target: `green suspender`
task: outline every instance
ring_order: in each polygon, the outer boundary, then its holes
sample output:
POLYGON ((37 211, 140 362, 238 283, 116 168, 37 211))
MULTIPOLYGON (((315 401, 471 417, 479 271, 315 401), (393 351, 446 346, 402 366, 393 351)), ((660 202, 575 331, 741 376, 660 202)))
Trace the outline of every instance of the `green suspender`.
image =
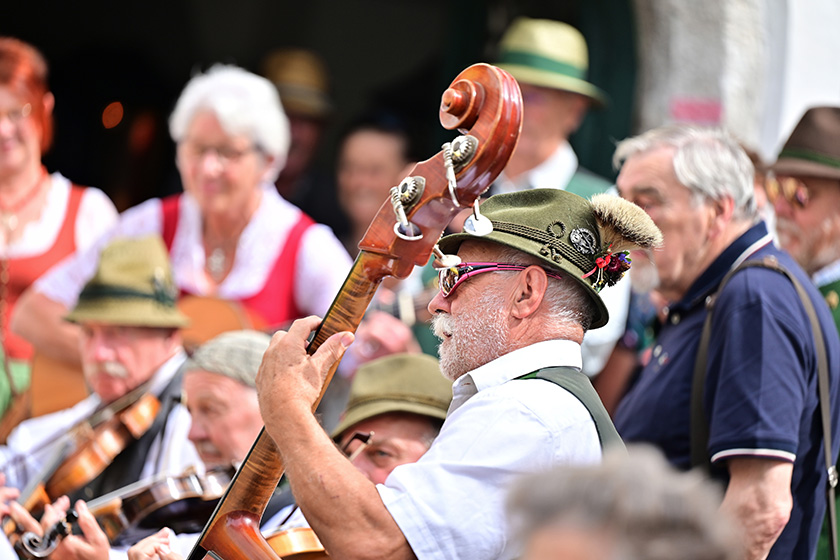
POLYGON ((588 377, 576 369, 568 367, 549 367, 522 376, 516 379, 541 379, 549 381, 565 389, 577 398, 588 411, 595 423, 602 449, 610 449, 614 447, 624 449, 624 445, 599 397, 593 387, 588 377))
POLYGON ((830 559, 837 560, 837 536, 835 490, 838 480, 837 470, 832 461, 829 389, 828 368, 826 352, 821 327, 812 303, 800 282, 773 257, 766 257, 760 260, 747 260, 727 273, 715 294, 708 299, 706 306, 708 310, 699 344, 693 379, 691 402, 691 460, 693 468, 699 466, 708 470, 709 464, 708 451, 709 429, 704 406, 704 391, 712 318, 715 302, 730 278, 740 270, 749 267, 761 267, 774 270, 786 276, 793 283, 811 323, 817 356, 819 405, 823 430, 825 465, 828 475, 828 482, 826 490, 830 559))

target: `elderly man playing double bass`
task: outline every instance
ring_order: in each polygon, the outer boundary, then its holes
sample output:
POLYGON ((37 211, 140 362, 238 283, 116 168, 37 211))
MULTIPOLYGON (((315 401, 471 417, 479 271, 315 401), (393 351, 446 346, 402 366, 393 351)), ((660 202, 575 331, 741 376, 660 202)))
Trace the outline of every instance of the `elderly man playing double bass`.
POLYGON ((537 189, 491 197, 481 208, 495 230, 482 239, 459 233, 442 239, 441 250, 456 253, 462 264, 441 270, 441 291, 430 303, 440 344, 442 374, 453 380, 454 398, 439 436, 418 463, 396 467, 383 484, 374 485, 345 458, 319 426, 311 411, 327 372, 353 341, 352 333, 338 333, 326 341, 312 357, 305 352, 307 336, 320 322, 315 316, 299 320, 286 332, 276 333, 263 361, 257 383, 260 406, 267 430, 276 443, 295 497, 329 554, 339 558, 516 558, 522 547, 511 536, 504 512, 504 495, 515 476, 563 464, 590 464, 600 461, 603 445, 621 442, 581 369, 580 343, 587 329, 603 326, 609 318, 597 291, 618 281, 629 266, 624 249, 635 246, 651 247, 659 242, 659 231, 638 207, 614 197, 597 197, 591 202, 562 190, 537 189))

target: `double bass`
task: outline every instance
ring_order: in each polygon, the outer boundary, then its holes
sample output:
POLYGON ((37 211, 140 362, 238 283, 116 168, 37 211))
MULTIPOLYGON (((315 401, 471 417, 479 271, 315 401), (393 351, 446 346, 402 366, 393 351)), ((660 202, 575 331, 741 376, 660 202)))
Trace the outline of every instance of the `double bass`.
MULTIPOLYGON (((476 64, 461 72, 443 94, 440 109, 440 122, 446 129, 457 130, 461 134, 432 158, 416 165, 382 206, 359 245, 360 251, 344 284, 307 348, 311 355, 333 334, 344 331, 355 331, 382 280, 388 276, 405 279, 415 266, 425 265, 435 249, 441 233, 457 212, 472 207, 475 224, 482 224, 477 201, 505 166, 513 151, 521 130, 522 100, 518 85, 512 77, 501 69, 485 64, 476 64)), ((272 439, 263 428, 187 559, 200 560, 208 554, 227 560, 244 559, 278 559, 277 555, 260 532, 260 521, 265 508, 283 473, 284 467, 272 439)), ((335 366, 328 373, 321 392, 321 398, 335 371, 335 366)))

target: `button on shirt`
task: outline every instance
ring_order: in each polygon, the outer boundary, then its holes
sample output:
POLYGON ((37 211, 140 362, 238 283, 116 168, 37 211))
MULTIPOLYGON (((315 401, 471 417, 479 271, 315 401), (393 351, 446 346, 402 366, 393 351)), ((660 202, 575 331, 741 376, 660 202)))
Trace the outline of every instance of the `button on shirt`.
POLYGON ((380 496, 419 559, 512 559, 520 555, 521 545, 512 540, 505 510, 505 502, 510 485, 522 474, 540 471, 562 464, 592 464, 600 461, 601 449, 596 428, 588 411, 571 393, 548 381, 537 379, 519 380, 515 378, 549 366, 581 367, 580 346, 572 341, 545 341, 507 354, 459 378, 453 385, 454 399, 441 431, 428 452, 417 463, 398 466, 383 484, 377 486, 380 496))

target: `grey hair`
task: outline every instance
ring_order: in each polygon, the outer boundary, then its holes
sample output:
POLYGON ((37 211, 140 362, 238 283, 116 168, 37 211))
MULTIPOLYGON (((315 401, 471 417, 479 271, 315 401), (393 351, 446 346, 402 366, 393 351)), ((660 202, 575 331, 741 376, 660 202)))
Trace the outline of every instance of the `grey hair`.
POLYGON ((615 449, 606 453, 601 465, 567 466, 521 478, 513 487, 508 500, 509 517, 519 538, 524 542, 537 531, 558 528, 598 532, 615 544, 612 553, 606 560, 669 560, 677 557, 686 560, 732 560, 740 558, 738 536, 733 529, 734 525, 719 509, 722 493, 720 486, 696 472, 680 473, 669 465, 658 450, 649 446, 629 446, 628 453, 615 449))
POLYGON ((273 181, 284 166, 290 143, 290 126, 281 104, 277 90, 271 82, 262 77, 235 66, 218 64, 213 66, 205 73, 194 76, 184 88, 169 119, 170 134, 176 143, 181 142, 197 113, 203 110, 212 112, 227 133, 233 135, 243 134, 251 138, 260 151, 274 159, 267 179, 273 181))
MULTIPOLYGON (((580 325, 585 332, 589 329, 595 312, 594 305, 584 287, 568 277, 568 273, 564 271, 555 271, 562 275, 561 279, 550 278, 544 298, 551 318, 557 320, 558 326, 568 322, 573 322, 580 325)), ((512 264, 544 266, 543 262, 537 258, 510 247, 495 244, 498 261, 512 264)))
POLYGON ((737 219, 754 221, 758 215, 754 192, 754 166, 741 146, 731 135, 720 129, 683 125, 669 125, 647 131, 640 135, 626 139, 618 143, 612 162, 616 169, 633 156, 651 151, 658 148, 669 147, 674 149, 673 168, 677 180, 691 191, 697 204, 705 199, 716 201, 728 197, 733 199, 735 207, 734 215, 737 219))

